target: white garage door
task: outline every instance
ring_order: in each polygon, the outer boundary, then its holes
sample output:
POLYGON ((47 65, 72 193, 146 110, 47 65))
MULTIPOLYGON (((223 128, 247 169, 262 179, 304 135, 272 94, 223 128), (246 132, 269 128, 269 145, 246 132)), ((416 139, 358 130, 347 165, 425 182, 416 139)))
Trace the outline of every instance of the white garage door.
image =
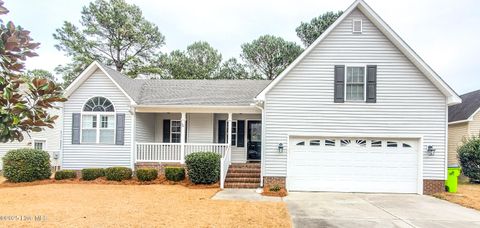
POLYGON ((287 189, 295 191, 329 191, 352 192, 377 192, 400 193, 418 193, 418 141, 405 139, 383 139, 353 138, 310 138, 291 137, 289 144, 289 152, 287 176, 287 189))

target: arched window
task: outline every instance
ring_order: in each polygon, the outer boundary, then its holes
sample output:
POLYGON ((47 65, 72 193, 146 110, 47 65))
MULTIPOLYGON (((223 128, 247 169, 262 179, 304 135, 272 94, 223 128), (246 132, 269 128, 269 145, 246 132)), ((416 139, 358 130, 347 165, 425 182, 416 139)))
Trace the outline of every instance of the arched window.
POLYGON ((86 102, 83 108, 83 111, 89 112, 87 111, 100 112, 115 112, 114 107, 110 100, 106 99, 108 98, 100 97, 93 97, 86 102))
POLYGON ((114 144, 115 140, 115 111, 113 103, 109 99, 102 97, 93 97, 86 102, 83 107, 82 118, 82 124, 81 139, 82 143, 114 144))

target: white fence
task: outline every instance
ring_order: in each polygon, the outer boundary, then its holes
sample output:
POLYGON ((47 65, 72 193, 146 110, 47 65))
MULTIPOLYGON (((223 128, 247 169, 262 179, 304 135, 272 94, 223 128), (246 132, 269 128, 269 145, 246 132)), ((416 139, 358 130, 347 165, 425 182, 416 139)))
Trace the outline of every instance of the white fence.
POLYGON ((231 149, 232 148, 228 147, 225 152, 225 156, 222 157, 220 165, 221 166, 220 169, 221 174, 220 175, 220 186, 222 190, 224 187, 225 180, 228 172, 229 167, 231 164, 231 149))
POLYGON ((188 143, 184 144, 184 148, 182 152, 182 144, 178 143, 136 143, 136 149, 135 153, 137 162, 183 162, 186 155, 197 152, 213 152, 218 154, 224 157, 226 152, 230 147, 228 144, 206 144, 188 143))

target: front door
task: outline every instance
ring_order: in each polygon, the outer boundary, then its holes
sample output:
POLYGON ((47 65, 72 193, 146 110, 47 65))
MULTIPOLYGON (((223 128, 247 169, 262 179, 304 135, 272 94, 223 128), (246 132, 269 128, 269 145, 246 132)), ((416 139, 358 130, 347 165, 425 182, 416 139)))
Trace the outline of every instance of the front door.
POLYGON ((248 121, 247 124, 247 160, 260 160, 261 158, 261 140, 262 136, 261 134, 262 130, 262 126, 261 121, 248 121))

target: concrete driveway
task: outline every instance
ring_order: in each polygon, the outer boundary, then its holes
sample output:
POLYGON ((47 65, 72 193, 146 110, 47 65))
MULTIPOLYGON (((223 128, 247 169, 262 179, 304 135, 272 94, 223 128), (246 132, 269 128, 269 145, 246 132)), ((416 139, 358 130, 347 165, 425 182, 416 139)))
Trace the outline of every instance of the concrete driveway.
POLYGON ((480 212, 445 201, 428 196, 396 194, 371 194, 349 193, 316 193, 290 192, 288 196, 283 199, 287 204, 295 227, 350 227, 354 228, 367 227, 433 227, 437 228, 446 227, 480 227, 480 212))

